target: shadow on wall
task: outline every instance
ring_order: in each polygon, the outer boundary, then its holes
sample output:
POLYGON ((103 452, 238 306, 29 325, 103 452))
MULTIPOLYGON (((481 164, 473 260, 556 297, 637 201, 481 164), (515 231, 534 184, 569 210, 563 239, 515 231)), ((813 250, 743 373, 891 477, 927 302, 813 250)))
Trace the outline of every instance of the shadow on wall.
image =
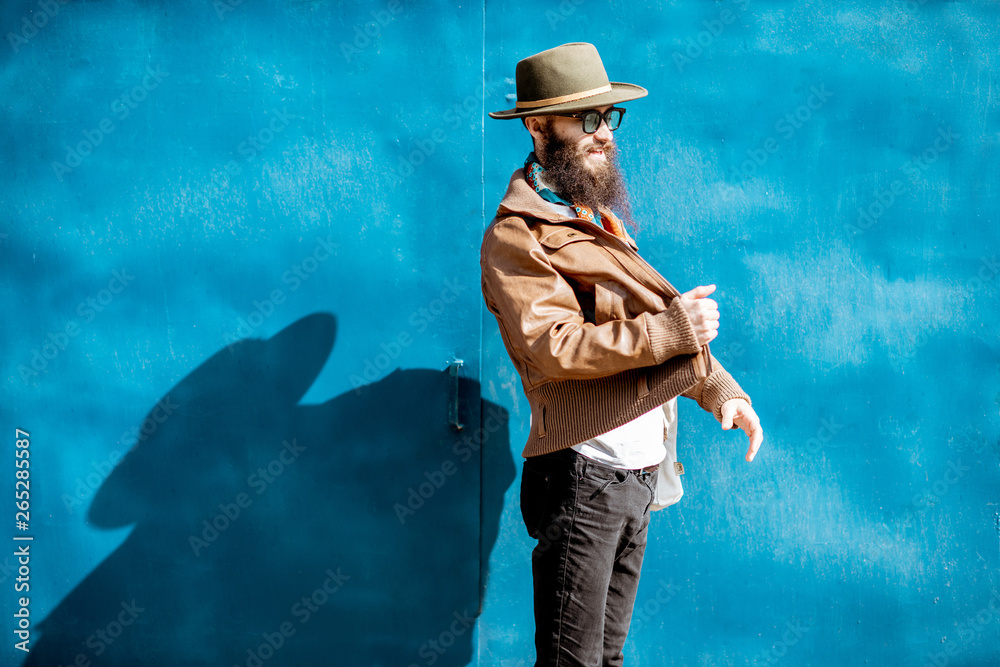
POLYGON ((90 523, 103 528, 136 525, 124 543, 81 582, 39 626, 40 636, 25 665, 294 665, 466 665, 472 658, 472 636, 489 555, 496 539, 503 493, 516 476, 508 445, 507 414, 501 407, 480 401, 478 382, 458 380, 460 419, 468 425, 484 423, 479 437, 448 425, 455 381, 446 371, 399 370, 380 381, 317 405, 298 404, 325 364, 333 345, 336 326, 332 315, 318 314, 303 318, 270 339, 242 341, 218 352, 176 385, 151 413, 163 422, 109 475, 90 508, 90 523), (481 505, 496 513, 480 517, 480 443, 491 463, 481 505))

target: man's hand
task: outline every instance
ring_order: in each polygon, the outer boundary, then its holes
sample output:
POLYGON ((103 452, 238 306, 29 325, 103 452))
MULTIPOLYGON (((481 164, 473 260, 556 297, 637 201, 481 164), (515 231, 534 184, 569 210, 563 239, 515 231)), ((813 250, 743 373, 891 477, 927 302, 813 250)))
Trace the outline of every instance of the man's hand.
POLYGON ((692 322, 699 346, 703 346, 710 342, 718 335, 719 321, 720 316, 717 303, 713 300, 706 297, 715 291, 716 285, 699 286, 681 295, 680 302, 692 322))
POLYGON ((738 427, 745 431, 749 437, 750 443, 746 456, 746 462, 752 461, 758 450, 763 440, 763 431, 758 416, 748 402, 741 398, 727 400, 721 407, 722 418, 721 427, 726 430, 738 427))

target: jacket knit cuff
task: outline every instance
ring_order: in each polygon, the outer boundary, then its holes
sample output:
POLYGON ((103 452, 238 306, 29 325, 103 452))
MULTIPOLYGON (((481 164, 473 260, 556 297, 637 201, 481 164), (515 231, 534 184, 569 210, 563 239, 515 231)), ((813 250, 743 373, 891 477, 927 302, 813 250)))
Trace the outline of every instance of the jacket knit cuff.
POLYGON ((721 369, 717 369, 706 379, 702 394, 702 407, 707 410, 711 410, 718 421, 722 421, 721 407, 726 401, 737 398, 742 398, 752 405, 750 398, 727 371, 721 369))
POLYGON ((666 310, 652 315, 647 315, 647 330, 654 358, 656 364, 660 364, 672 357, 682 354, 695 354, 699 352, 700 347, 692 324, 678 297, 675 297, 666 310))

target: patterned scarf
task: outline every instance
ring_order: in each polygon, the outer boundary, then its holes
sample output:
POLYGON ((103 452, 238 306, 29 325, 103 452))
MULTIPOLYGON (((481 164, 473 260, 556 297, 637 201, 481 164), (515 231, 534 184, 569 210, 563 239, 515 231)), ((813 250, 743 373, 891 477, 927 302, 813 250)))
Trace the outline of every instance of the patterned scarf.
POLYGON ((528 182, 541 197, 547 201, 568 206, 576 212, 577 216, 594 224, 600 225, 607 231, 624 240, 626 237, 618 221, 612 216, 602 216, 599 211, 595 213, 590 207, 581 204, 577 205, 567 201, 542 184, 540 176, 546 171, 538 162, 536 156, 533 151, 528 157, 525 163, 526 178, 528 182))

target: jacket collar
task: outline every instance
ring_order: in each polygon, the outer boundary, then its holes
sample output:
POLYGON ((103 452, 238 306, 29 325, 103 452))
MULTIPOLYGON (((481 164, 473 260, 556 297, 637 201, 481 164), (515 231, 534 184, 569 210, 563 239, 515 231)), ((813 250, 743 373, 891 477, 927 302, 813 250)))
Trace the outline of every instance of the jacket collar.
MULTIPOLYGON (((581 218, 571 217, 555 212, 543 198, 536 193, 534 189, 526 180, 524 168, 515 170, 510 179, 507 190, 498 207, 496 217, 514 216, 541 219, 554 224, 569 224, 590 233, 602 234, 620 241, 622 240, 608 232, 601 227, 581 218)), ((626 231, 626 242, 633 250, 637 250, 636 244, 626 231)), ((601 206, 600 210, 601 215, 615 215, 609 210, 601 206)))

